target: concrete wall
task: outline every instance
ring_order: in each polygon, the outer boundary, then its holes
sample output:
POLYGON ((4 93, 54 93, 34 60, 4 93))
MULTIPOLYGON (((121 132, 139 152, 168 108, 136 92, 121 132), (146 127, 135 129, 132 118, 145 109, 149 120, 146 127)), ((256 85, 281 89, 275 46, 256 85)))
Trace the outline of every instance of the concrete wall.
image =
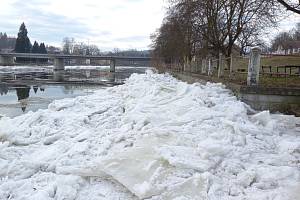
POLYGON ((292 96, 272 95, 256 94, 240 93, 236 93, 239 99, 251 106, 253 108, 257 110, 269 110, 272 112, 279 112, 288 113, 292 112, 293 108, 300 107, 300 96, 292 96))

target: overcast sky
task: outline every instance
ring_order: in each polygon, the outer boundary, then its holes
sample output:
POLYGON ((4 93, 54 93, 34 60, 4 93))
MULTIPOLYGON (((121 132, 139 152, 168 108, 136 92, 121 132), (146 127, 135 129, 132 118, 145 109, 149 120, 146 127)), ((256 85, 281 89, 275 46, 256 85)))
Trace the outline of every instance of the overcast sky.
MULTIPOLYGON (((87 42, 98 45, 103 50, 110 50, 114 48, 127 49, 133 48, 138 49, 148 49, 150 42, 149 36, 160 26, 165 13, 166 0, 0 0, 0 32, 6 32, 10 35, 16 35, 20 24, 24 21, 28 29, 31 41, 45 42, 47 44, 61 46, 62 38, 67 37, 73 37, 79 42, 87 42)), ((290 29, 296 22, 300 22, 300 16, 294 15, 285 20, 281 25, 279 29, 271 31, 272 35, 280 31, 290 29)))
POLYGON ((27 27, 31 41, 36 40, 61 47, 62 38, 67 37, 74 37, 76 41, 89 42, 97 45, 102 49, 108 50, 115 48, 127 49, 131 48, 142 49, 148 49, 150 42, 150 34, 154 32, 160 25, 164 16, 164 0, 0 0, 0 32, 6 32, 10 35, 16 35, 18 31, 20 24, 24 21, 27 27))

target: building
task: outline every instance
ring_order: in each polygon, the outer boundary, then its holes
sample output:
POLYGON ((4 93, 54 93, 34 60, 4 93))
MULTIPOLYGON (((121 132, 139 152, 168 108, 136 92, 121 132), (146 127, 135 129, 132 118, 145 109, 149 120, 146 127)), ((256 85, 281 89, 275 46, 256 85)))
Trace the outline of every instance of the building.
POLYGON ((10 53, 14 51, 14 49, 6 48, 4 49, 0 49, 0 52, 3 53, 10 53))
POLYGON ((274 52, 272 53, 274 54, 285 55, 300 54, 300 41, 288 41, 283 44, 278 46, 277 50, 274 52))

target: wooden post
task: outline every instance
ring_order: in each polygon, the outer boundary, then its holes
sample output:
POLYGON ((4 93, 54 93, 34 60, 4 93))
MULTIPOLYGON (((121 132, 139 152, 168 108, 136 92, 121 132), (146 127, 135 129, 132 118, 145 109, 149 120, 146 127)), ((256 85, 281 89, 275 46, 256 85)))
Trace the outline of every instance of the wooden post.
POLYGON ((261 50, 259 47, 255 47, 251 49, 251 51, 249 61, 248 69, 247 84, 249 86, 258 86, 259 82, 259 74, 260 68, 261 54, 261 50))

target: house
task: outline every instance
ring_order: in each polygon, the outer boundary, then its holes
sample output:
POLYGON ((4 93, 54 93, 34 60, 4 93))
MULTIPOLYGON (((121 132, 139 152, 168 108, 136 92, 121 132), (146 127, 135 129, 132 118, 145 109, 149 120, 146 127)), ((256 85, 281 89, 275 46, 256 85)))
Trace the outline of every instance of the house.
POLYGON ((300 41, 288 41, 283 44, 279 45, 277 49, 273 54, 286 55, 296 54, 300 54, 300 41))
POLYGON ((5 48, 1 49, 0 48, 0 52, 3 53, 10 53, 14 51, 14 49, 7 48, 3 49, 5 48))
POLYGON ((46 49, 48 54, 60 54, 63 52, 60 50, 61 49, 53 46, 47 46, 46 49))

